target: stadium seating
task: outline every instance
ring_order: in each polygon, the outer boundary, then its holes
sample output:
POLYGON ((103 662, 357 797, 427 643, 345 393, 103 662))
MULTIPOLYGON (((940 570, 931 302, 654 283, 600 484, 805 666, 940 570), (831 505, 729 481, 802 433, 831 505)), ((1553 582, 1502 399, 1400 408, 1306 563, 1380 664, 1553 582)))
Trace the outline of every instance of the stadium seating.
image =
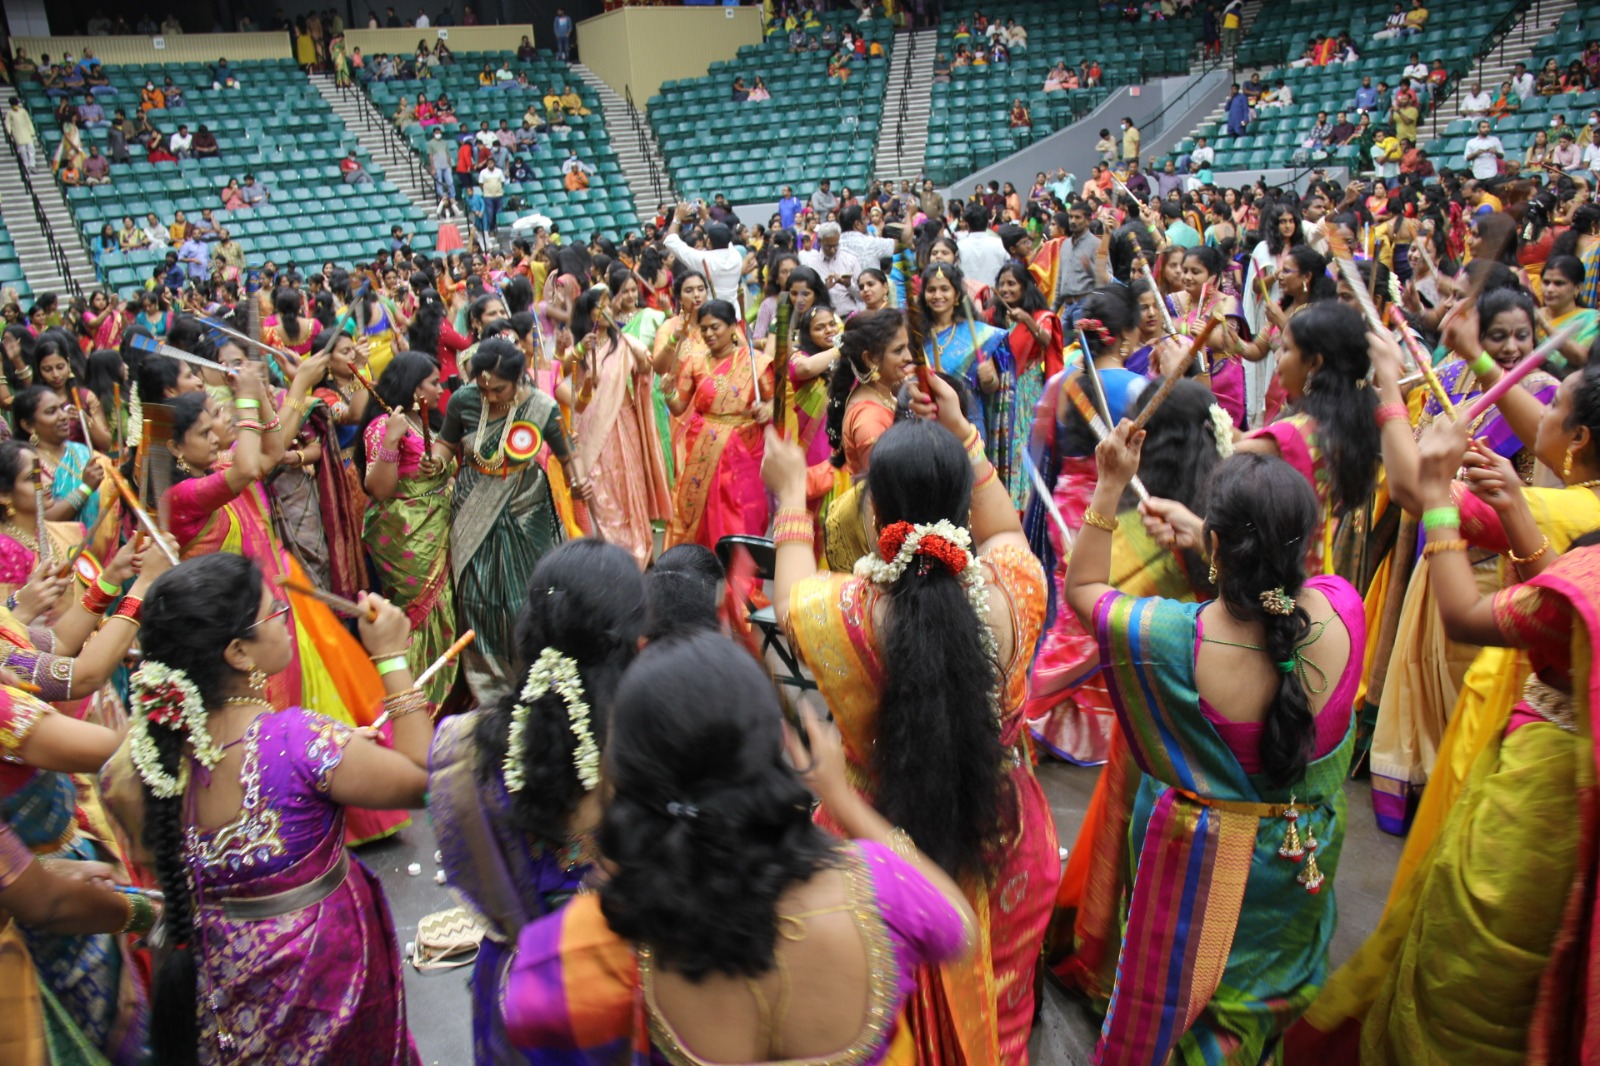
MULTIPOLYGON (((539 103, 551 88, 575 87, 591 115, 567 117, 568 130, 541 134, 537 151, 519 153, 534 174, 531 181, 507 184, 508 203, 498 221, 504 227, 529 210, 548 216, 562 231, 587 237, 595 231, 618 240, 626 231, 639 229, 632 197, 609 140, 597 94, 550 53, 541 50, 531 63, 518 62, 513 52, 457 52, 455 64, 432 68, 430 80, 371 82, 366 86, 373 103, 385 116, 393 116, 403 95, 414 99, 419 91, 432 101, 447 92, 460 125, 443 127, 453 134, 475 132, 483 120, 494 130, 502 118, 516 130, 530 103, 539 103), (480 88, 477 75, 485 64, 497 69, 503 61, 512 72, 525 71, 531 88, 480 88), (594 169, 589 190, 569 192, 563 187, 561 165, 570 150, 575 148, 580 159, 594 169)), ((416 123, 404 131, 412 146, 425 157, 425 140, 431 133, 416 123)))
POLYGON ((20 305, 25 309, 33 297, 32 290, 24 277, 21 265, 12 239, 5 225, 4 220, 0 218, 0 289, 15 289, 20 305))
MULTIPOLYGON (((152 124, 165 135, 185 123, 193 134, 202 123, 218 136, 220 157, 151 164, 141 146, 129 145, 134 163, 113 166, 111 184, 66 189, 76 225, 91 239, 108 220, 115 226, 129 213, 142 220, 149 210, 168 223, 178 209, 197 220, 202 208, 211 208, 243 248, 248 262, 309 263, 367 257, 386 244, 392 223, 418 231, 418 241, 430 247, 437 228, 386 177, 383 166, 357 151, 373 185, 345 185, 337 163, 357 142, 291 60, 230 63, 244 89, 213 89, 206 64, 105 65, 116 96, 100 98, 108 117, 119 107, 134 119, 145 80, 169 77, 185 90, 185 108, 149 112, 152 124), (222 213, 219 193, 229 180, 251 172, 272 191, 272 201, 256 209, 222 213)), ((165 251, 148 249, 105 255, 97 265, 102 281, 124 294, 141 287, 165 251)), ((24 84, 21 92, 41 133, 45 153, 54 153, 61 135, 52 115, 53 102, 39 84, 24 84)), ((105 131, 83 131, 84 146, 105 145, 105 131)))
MULTIPOLYGON (((949 182, 988 165, 1078 120, 1101 102, 1111 86, 1140 83, 1155 77, 1188 72, 1200 25, 1197 18, 1130 24, 1101 11, 1095 0, 1022 0, 981 7, 986 16, 1003 22, 1013 18, 1028 32, 1027 48, 1013 49, 1007 64, 955 67, 950 84, 934 84, 925 171, 936 182, 949 182), (1043 92, 1047 73, 1060 60, 1075 68, 1084 61, 1098 61, 1102 69, 1102 88, 1043 92), (1018 97, 1028 105, 1033 126, 1027 129, 1010 129, 1009 112, 1018 97)), ((955 29, 971 13, 960 5, 944 14, 938 29, 938 52, 951 60, 956 52, 955 29)))
POLYGON ((885 18, 859 24, 854 9, 822 15, 822 21, 848 28, 884 45, 885 59, 854 59, 846 84, 827 78, 828 52, 791 54, 781 31, 761 45, 740 47, 735 59, 712 64, 706 77, 664 82, 648 104, 648 116, 678 194, 709 200, 718 192, 737 203, 777 200, 784 185, 806 190, 829 178, 836 188, 865 189, 877 140, 893 42, 893 27, 885 18), (773 99, 763 102, 732 103, 730 86, 738 75, 750 86, 758 75, 765 81, 773 99))
MULTIPOLYGON (((1477 56, 1487 49, 1493 29, 1518 6, 1517 0, 1469 0, 1453 7, 1434 5, 1424 33, 1406 38, 1374 40, 1393 4, 1386 0, 1359 0, 1334 4, 1331 15, 1327 5, 1267 5, 1239 53, 1259 61, 1283 62, 1300 56, 1312 38, 1349 31, 1360 57, 1357 61, 1320 67, 1281 67, 1262 76, 1268 86, 1282 78, 1293 92, 1294 103, 1286 107, 1260 109, 1242 137, 1227 137, 1224 122, 1206 122, 1174 149, 1173 158, 1187 154, 1195 144, 1194 137, 1204 135, 1216 152, 1215 171, 1248 171, 1315 163, 1367 168, 1355 145, 1338 146, 1314 161, 1302 146, 1319 112, 1349 111, 1354 122, 1353 96, 1363 77, 1370 76, 1375 87, 1381 79, 1394 89, 1413 51, 1426 63, 1441 59, 1453 82, 1469 72, 1477 56)), ((1387 114, 1373 115, 1374 126, 1387 122, 1387 114)), ((1430 111, 1424 99, 1423 123, 1430 111)))

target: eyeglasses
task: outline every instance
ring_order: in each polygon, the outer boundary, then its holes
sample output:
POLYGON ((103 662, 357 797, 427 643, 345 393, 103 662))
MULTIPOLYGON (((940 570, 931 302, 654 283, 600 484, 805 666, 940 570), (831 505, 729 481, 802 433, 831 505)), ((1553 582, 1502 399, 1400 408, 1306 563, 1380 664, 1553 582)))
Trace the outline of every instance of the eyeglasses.
POLYGON ((288 614, 292 606, 288 602, 275 598, 271 602, 271 609, 267 615, 259 619, 248 628, 247 632, 288 614))

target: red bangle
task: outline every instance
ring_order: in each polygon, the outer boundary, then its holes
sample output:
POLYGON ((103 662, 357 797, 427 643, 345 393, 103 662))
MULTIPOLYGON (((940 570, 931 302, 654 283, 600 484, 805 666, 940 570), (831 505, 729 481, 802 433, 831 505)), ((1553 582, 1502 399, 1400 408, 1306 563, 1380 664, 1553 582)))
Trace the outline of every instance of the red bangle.
POLYGON ((124 597, 111 617, 124 617, 136 622, 140 620, 142 608, 142 599, 131 596, 124 597))
POLYGON ((1378 426, 1380 430, 1390 421, 1398 419, 1409 422, 1409 412, 1406 406, 1400 403, 1390 402, 1381 404, 1376 408, 1375 415, 1378 426))
POLYGON ((114 597, 106 593, 96 585, 91 585, 86 591, 81 602, 84 609, 92 615, 103 615, 112 604, 114 597))

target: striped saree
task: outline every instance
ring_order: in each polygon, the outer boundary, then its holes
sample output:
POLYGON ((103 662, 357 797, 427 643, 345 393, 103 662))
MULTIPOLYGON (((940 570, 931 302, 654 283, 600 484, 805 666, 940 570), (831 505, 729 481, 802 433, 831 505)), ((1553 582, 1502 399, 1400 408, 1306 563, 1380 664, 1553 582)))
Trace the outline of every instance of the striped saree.
MULTIPOLYGON (((1346 726, 1341 742, 1309 763, 1301 780, 1290 789, 1271 789, 1260 776, 1248 774, 1201 709, 1194 668, 1201 606, 1111 592, 1096 605, 1095 625, 1121 728, 1132 761, 1142 773, 1130 821, 1129 854, 1137 857, 1117 975, 1095 1059, 1103 1066, 1253 1064, 1275 1060, 1282 1031, 1313 999, 1324 978, 1335 915, 1331 882, 1336 878, 1346 812, 1343 784, 1353 744, 1353 730, 1346 726), (1279 857, 1289 824, 1284 807, 1298 804, 1298 833, 1321 842, 1314 855, 1326 882, 1315 893, 1297 880, 1309 867, 1279 857)), ((1339 579, 1312 579, 1328 597, 1359 650, 1365 625, 1358 597, 1339 579)), ((1348 663, 1322 714, 1349 714, 1360 654, 1348 663)))

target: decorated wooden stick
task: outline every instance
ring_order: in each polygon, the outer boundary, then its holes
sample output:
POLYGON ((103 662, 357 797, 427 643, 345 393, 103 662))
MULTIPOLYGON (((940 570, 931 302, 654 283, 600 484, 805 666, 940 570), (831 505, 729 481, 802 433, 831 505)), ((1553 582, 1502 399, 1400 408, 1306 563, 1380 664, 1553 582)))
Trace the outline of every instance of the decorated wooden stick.
POLYGON ((1193 340, 1188 351, 1177 362, 1170 373, 1165 374, 1162 382, 1157 391, 1134 420, 1135 429, 1143 429, 1153 414, 1168 397, 1178 381, 1182 379, 1189 365, 1207 342, 1212 331, 1222 320, 1222 315, 1213 314, 1201 331, 1193 340))
POLYGON ((1425 351, 1406 320, 1403 312, 1397 305, 1390 308, 1390 316, 1395 332, 1403 347, 1410 355, 1421 377, 1443 410, 1453 419, 1457 414, 1455 405, 1433 368, 1431 356, 1425 351))
POLYGON ((110 460, 102 456, 96 456, 102 463, 106 476, 111 478, 119 493, 141 527, 154 538, 158 546, 171 565, 176 566, 181 560, 161 535, 161 529, 140 504, 136 494, 121 473, 110 460))
POLYGON ((112 444, 115 453, 119 456, 124 437, 123 426, 124 413, 122 407, 121 382, 114 382, 112 387, 113 391, 113 417, 111 423, 112 444))
MULTIPOLYGON (((1348 244, 1332 224, 1325 224, 1324 232, 1337 268, 1355 295, 1358 305, 1370 328, 1381 333, 1385 328, 1382 317, 1378 311, 1372 294, 1362 280, 1348 244)), ((1374 262, 1372 273, 1375 278, 1377 264, 1374 262)))
POLYGON ((395 410, 379 396, 374 385, 360 369, 355 369, 354 374, 356 379, 387 414, 393 415, 395 410))
POLYGON ((39 562, 50 562, 53 558, 53 551, 49 541, 46 523, 46 491, 44 485, 44 476, 42 460, 36 456, 34 465, 36 518, 36 539, 37 557, 39 562))
POLYGON ((1075 539, 1060 510, 1053 498, 1053 494, 1026 448, 1022 452, 1022 459, 1036 493, 1060 533, 1064 550, 1070 551, 1074 545, 1075 539))
POLYGON ((108 506, 102 506, 94 523, 89 527, 83 540, 69 552, 68 556, 61 566, 56 569, 54 576, 63 577, 70 573, 80 557, 92 543, 114 509, 108 506))
POLYGON ((364 606, 343 598, 288 579, 279 579, 278 584, 288 592, 308 597, 324 604, 336 612, 350 617, 363 618, 370 622, 375 620, 378 614, 376 605, 371 604, 364 606))
POLYGON ((920 303, 910 291, 910 279, 915 276, 914 261, 909 250, 902 250, 901 255, 901 267, 907 278, 907 297, 904 310, 913 370, 924 395, 932 399, 934 395, 931 384, 932 373, 925 348, 926 338, 920 303))
POLYGON ((779 295, 774 317, 773 332, 775 346, 773 400, 773 424, 780 436, 785 436, 787 427, 788 369, 791 357, 790 328, 793 309, 787 292, 779 295))
MULTIPOLYGON (((1166 299, 1162 293, 1150 266, 1143 254, 1142 250, 1135 250, 1135 265, 1141 276, 1151 283, 1166 333, 1172 336, 1176 331, 1166 299)), ((1137 242, 1134 247, 1138 249, 1137 242)))
POLYGON ((415 685, 420 688, 456 657, 476 639, 475 629, 468 629, 437 659, 424 670, 415 680, 415 685))
MULTIPOLYGON (((1089 426, 1098 441, 1103 441, 1109 437, 1111 427, 1096 410, 1086 392, 1075 380, 1069 379, 1063 386, 1078 412, 1089 426)), ((1131 480, 1130 486, 1141 501, 1150 500, 1150 494, 1136 474, 1131 480)))
POLYGON ((212 360, 201 357, 142 335, 134 334, 131 338, 131 344, 140 351, 172 358, 200 368, 215 371, 231 377, 237 375, 237 370, 212 360))
POLYGON ((1549 337, 1525 358, 1509 369, 1468 408, 1464 417, 1469 424, 1475 421, 1489 411, 1500 399, 1524 378, 1544 364, 1551 352, 1559 348, 1576 333, 1580 323, 1573 322, 1549 337))
POLYGON ((224 325, 217 318, 202 316, 198 319, 210 329, 229 337, 243 344, 254 348, 266 354, 278 368, 281 374, 290 375, 279 350, 224 325))

